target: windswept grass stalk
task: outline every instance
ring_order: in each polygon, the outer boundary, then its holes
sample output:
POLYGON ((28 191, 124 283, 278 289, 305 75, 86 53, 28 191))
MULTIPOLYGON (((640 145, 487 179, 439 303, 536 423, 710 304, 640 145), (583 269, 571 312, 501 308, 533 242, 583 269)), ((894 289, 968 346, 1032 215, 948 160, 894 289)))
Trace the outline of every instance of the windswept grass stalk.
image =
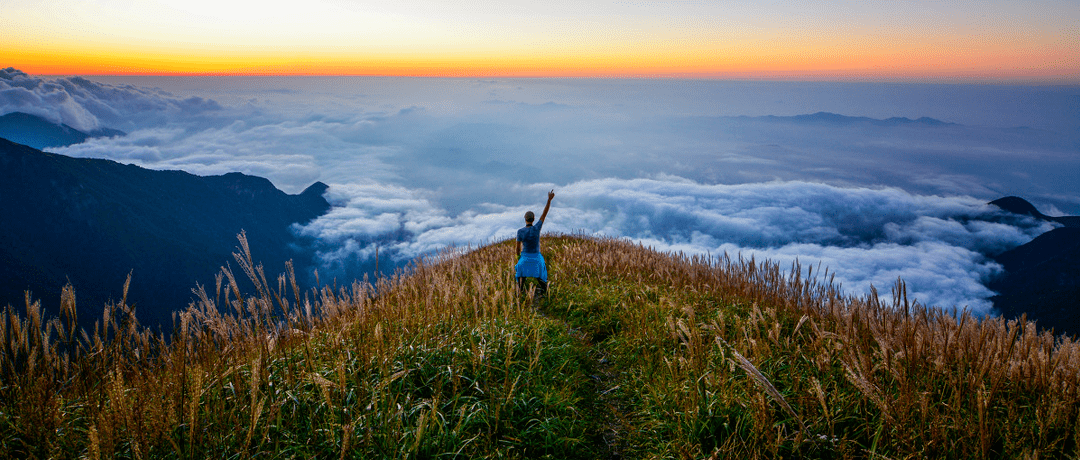
POLYGON ((734 363, 741 368, 773 398, 791 417, 797 421, 804 436, 808 438, 813 438, 812 434, 799 416, 783 396, 756 367, 733 347, 719 336, 715 338, 717 345, 730 351, 734 356, 734 363))

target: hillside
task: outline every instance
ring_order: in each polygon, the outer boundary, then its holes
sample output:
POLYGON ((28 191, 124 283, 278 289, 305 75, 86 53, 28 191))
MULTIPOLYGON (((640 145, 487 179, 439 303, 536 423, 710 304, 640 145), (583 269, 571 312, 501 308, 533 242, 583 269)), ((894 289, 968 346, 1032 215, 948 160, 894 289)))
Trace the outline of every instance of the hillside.
POLYGON ((996 310, 1005 318, 1019 318, 1023 316, 1038 321, 1041 326, 1061 334, 1076 336, 1080 333, 1080 216, 1047 216, 1038 211, 1032 204, 1019 197, 1006 197, 989 202, 1005 211, 1063 225, 1035 238, 1027 243, 995 256, 994 260, 1002 265, 1005 273, 989 283, 988 287, 998 293, 993 299, 996 310))
POLYGON ((169 324, 172 312, 187 308, 195 284, 214 285, 214 268, 230 260, 236 234, 245 229, 252 244, 261 249, 268 271, 281 272, 292 258, 304 274, 311 255, 297 250, 296 239, 288 227, 294 223, 305 223, 330 209, 322 195, 327 186, 317 182, 299 195, 287 195, 266 179, 237 173, 202 177, 179 171, 156 171, 106 160, 75 158, 49 153, 0 139, 0 266, 0 305, 21 304, 26 290, 44 301, 50 311, 57 311, 61 287, 71 282, 84 305, 95 305, 93 311, 85 310, 81 323, 89 327, 92 317, 107 300, 119 300, 129 273, 132 278, 127 300, 137 306, 141 322, 169 324))
POLYGON ((67 327, 76 305, 67 294, 61 318, 43 322, 33 304, 25 321, 8 311, 0 328, 0 450, 18 456, 69 458, 507 458, 1058 458, 1076 452, 1080 403, 1080 347, 1021 322, 950 315, 901 300, 884 306, 874 298, 844 298, 826 283, 829 273, 782 275, 777 266, 764 262, 723 259, 711 261, 660 253, 619 240, 564 236, 544 238, 543 247, 551 271, 551 288, 546 299, 521 298, 513 293, 513 244, 509 241, 416 261, 408 272, 375 283, 298 292, 288 275, 269 285, 253 272, 254 259, 241 252, 236 265, 254 281, 254 293, 246 297, 228 269, 222 290, 205 294, 196 309, 185 312, 169 344, 128 321, 124 304, 109 309, 104 329, 84 337, 67 327))
POLYGON ((6 139, 16 143, 26 145, 38 149, 66 146, 81 143, 91 138, 100 137, 122 136, 127 134, 121 131, 107 128, 98 129, 87 133, 65 124, 57 124, 38 116, 20 112, 14 112, 0 116, 0 138, 6 139))

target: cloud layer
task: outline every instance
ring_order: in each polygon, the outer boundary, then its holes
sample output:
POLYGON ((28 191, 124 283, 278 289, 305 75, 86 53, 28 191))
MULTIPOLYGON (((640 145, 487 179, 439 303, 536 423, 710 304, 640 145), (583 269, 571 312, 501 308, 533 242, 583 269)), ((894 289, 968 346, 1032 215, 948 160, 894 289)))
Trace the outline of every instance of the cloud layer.
MULTIPOLYGON (((915 195, 895 188, 846 188, 799 181, 733 185, 706 185, 675 177, 657 179, 607 179, 583 181, 560 187, 545 229, 550 232, 574 232, 630 238, 661 250, 700 254, 727 254, 777 261, 788 267, 793 261, 826 267, 851 292, 866 293, 872 284, 884 291, 901 277, 910 285, 912 297, 923 303, 970 308, 982 312, 989 311, 991 292, 983 285, 1002 268, 986 257, 1026 242, 1052 227, 1030 219, 1009 216, 974 198, 915 195)), ((402 262, 450 245, 475 245, 512 237, 528 207, 488 205, 451 217, 420 194, 403 189, 370 184, 363 186, 334 186, 329 193, 335 209, 297 231, 320 240, 320 257, 330 266, 341 267, 373 257, 376 244, 381 247, 383 260, 402 262)), ((522 187, 539 202, 548 183, 522 187)))
POLYGON ((105 127, 127 131, 152 126, 161 125, 173 120, 198 117, 208 112, 222 110, 221 106, 215 101, 195 96, 184 98, 178 98, 162 90, 145 88, 132 85, 112 85, 99 83, 80 77, 59 78, 51 80, 30 76, 16 69, 10 67, 0 70, 0 115, 13 112, 24 112, 43 117, 56 123, 63 123, 85 132, 105 127))

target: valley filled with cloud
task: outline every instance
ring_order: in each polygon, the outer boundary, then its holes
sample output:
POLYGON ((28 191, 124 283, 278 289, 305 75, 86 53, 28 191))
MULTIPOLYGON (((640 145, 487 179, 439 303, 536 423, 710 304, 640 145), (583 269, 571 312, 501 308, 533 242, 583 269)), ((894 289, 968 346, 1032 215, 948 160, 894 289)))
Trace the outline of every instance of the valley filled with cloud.
POLYGON ((75 157, 105 158, 155 169, 178 169, 202 175, 236 171, 266 177, 284 191, 295 194, 317 180, 327 183, 331 212, 293 231, 311 244, 322 274, 339 277, 358 276, 373 269, 376 247, 386 269, 450 246, 474 246, 513 237, 526 210, 540 211, 547 189, 557 194, 544 231, 624 237, 663 250, 769 259, 788 267, 794 261, 834 275, 847 291, 861 296, 873 285, 885 293, 898 278, 906 280, 910 296, 924 303, 989 312, 992 293, 985 284, 1002 270, 989 257, 1022 244, 1053 227, 1045 222, 1005 214, 986 202, 1008 195, 1023 196, 1049 215, 1080 214, 1080 91, 1076 87, 915 84, 566 79, 447 79, 331 77, 34 77, 10 68, 0 71, 0 114, 22 111, 85 130, 112 127, 128 134, 50 150, 75 157))

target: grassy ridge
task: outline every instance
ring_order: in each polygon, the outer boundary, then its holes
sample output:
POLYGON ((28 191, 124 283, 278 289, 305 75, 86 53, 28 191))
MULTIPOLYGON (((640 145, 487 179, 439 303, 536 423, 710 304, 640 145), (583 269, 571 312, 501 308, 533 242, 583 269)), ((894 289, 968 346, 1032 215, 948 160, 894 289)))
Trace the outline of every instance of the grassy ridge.
POLYGON ((513 243, 505 242, 417 261, 407 274, 346 288, 299 291, 290 272, 270 282, 253 262, 243 238, 238 262, 245 281, 224 270, 215 287, 179 316, 170 341, 137 326, 124 302, 106 307, 95 331, 73 332, 75 293, 65 290, 60 316, 49 321, 30 298, 24 315, 8 307, 0 326, 0 451, 19 457, 96 458, 489 458, 518 457, 577 458, 870 457, 1023 458, 1076 456, 1080 350, 1075 343, 1036 331, 1034 324, 951 315, 900 300, 884 306, 874 296, 850 299, 796 267, 786 278, 774 264, 725 259, 714 261, 658 253, 623 241, 565 236, 543 240, 553 283, 545 299, 522 298, 513 292, 513 243))

